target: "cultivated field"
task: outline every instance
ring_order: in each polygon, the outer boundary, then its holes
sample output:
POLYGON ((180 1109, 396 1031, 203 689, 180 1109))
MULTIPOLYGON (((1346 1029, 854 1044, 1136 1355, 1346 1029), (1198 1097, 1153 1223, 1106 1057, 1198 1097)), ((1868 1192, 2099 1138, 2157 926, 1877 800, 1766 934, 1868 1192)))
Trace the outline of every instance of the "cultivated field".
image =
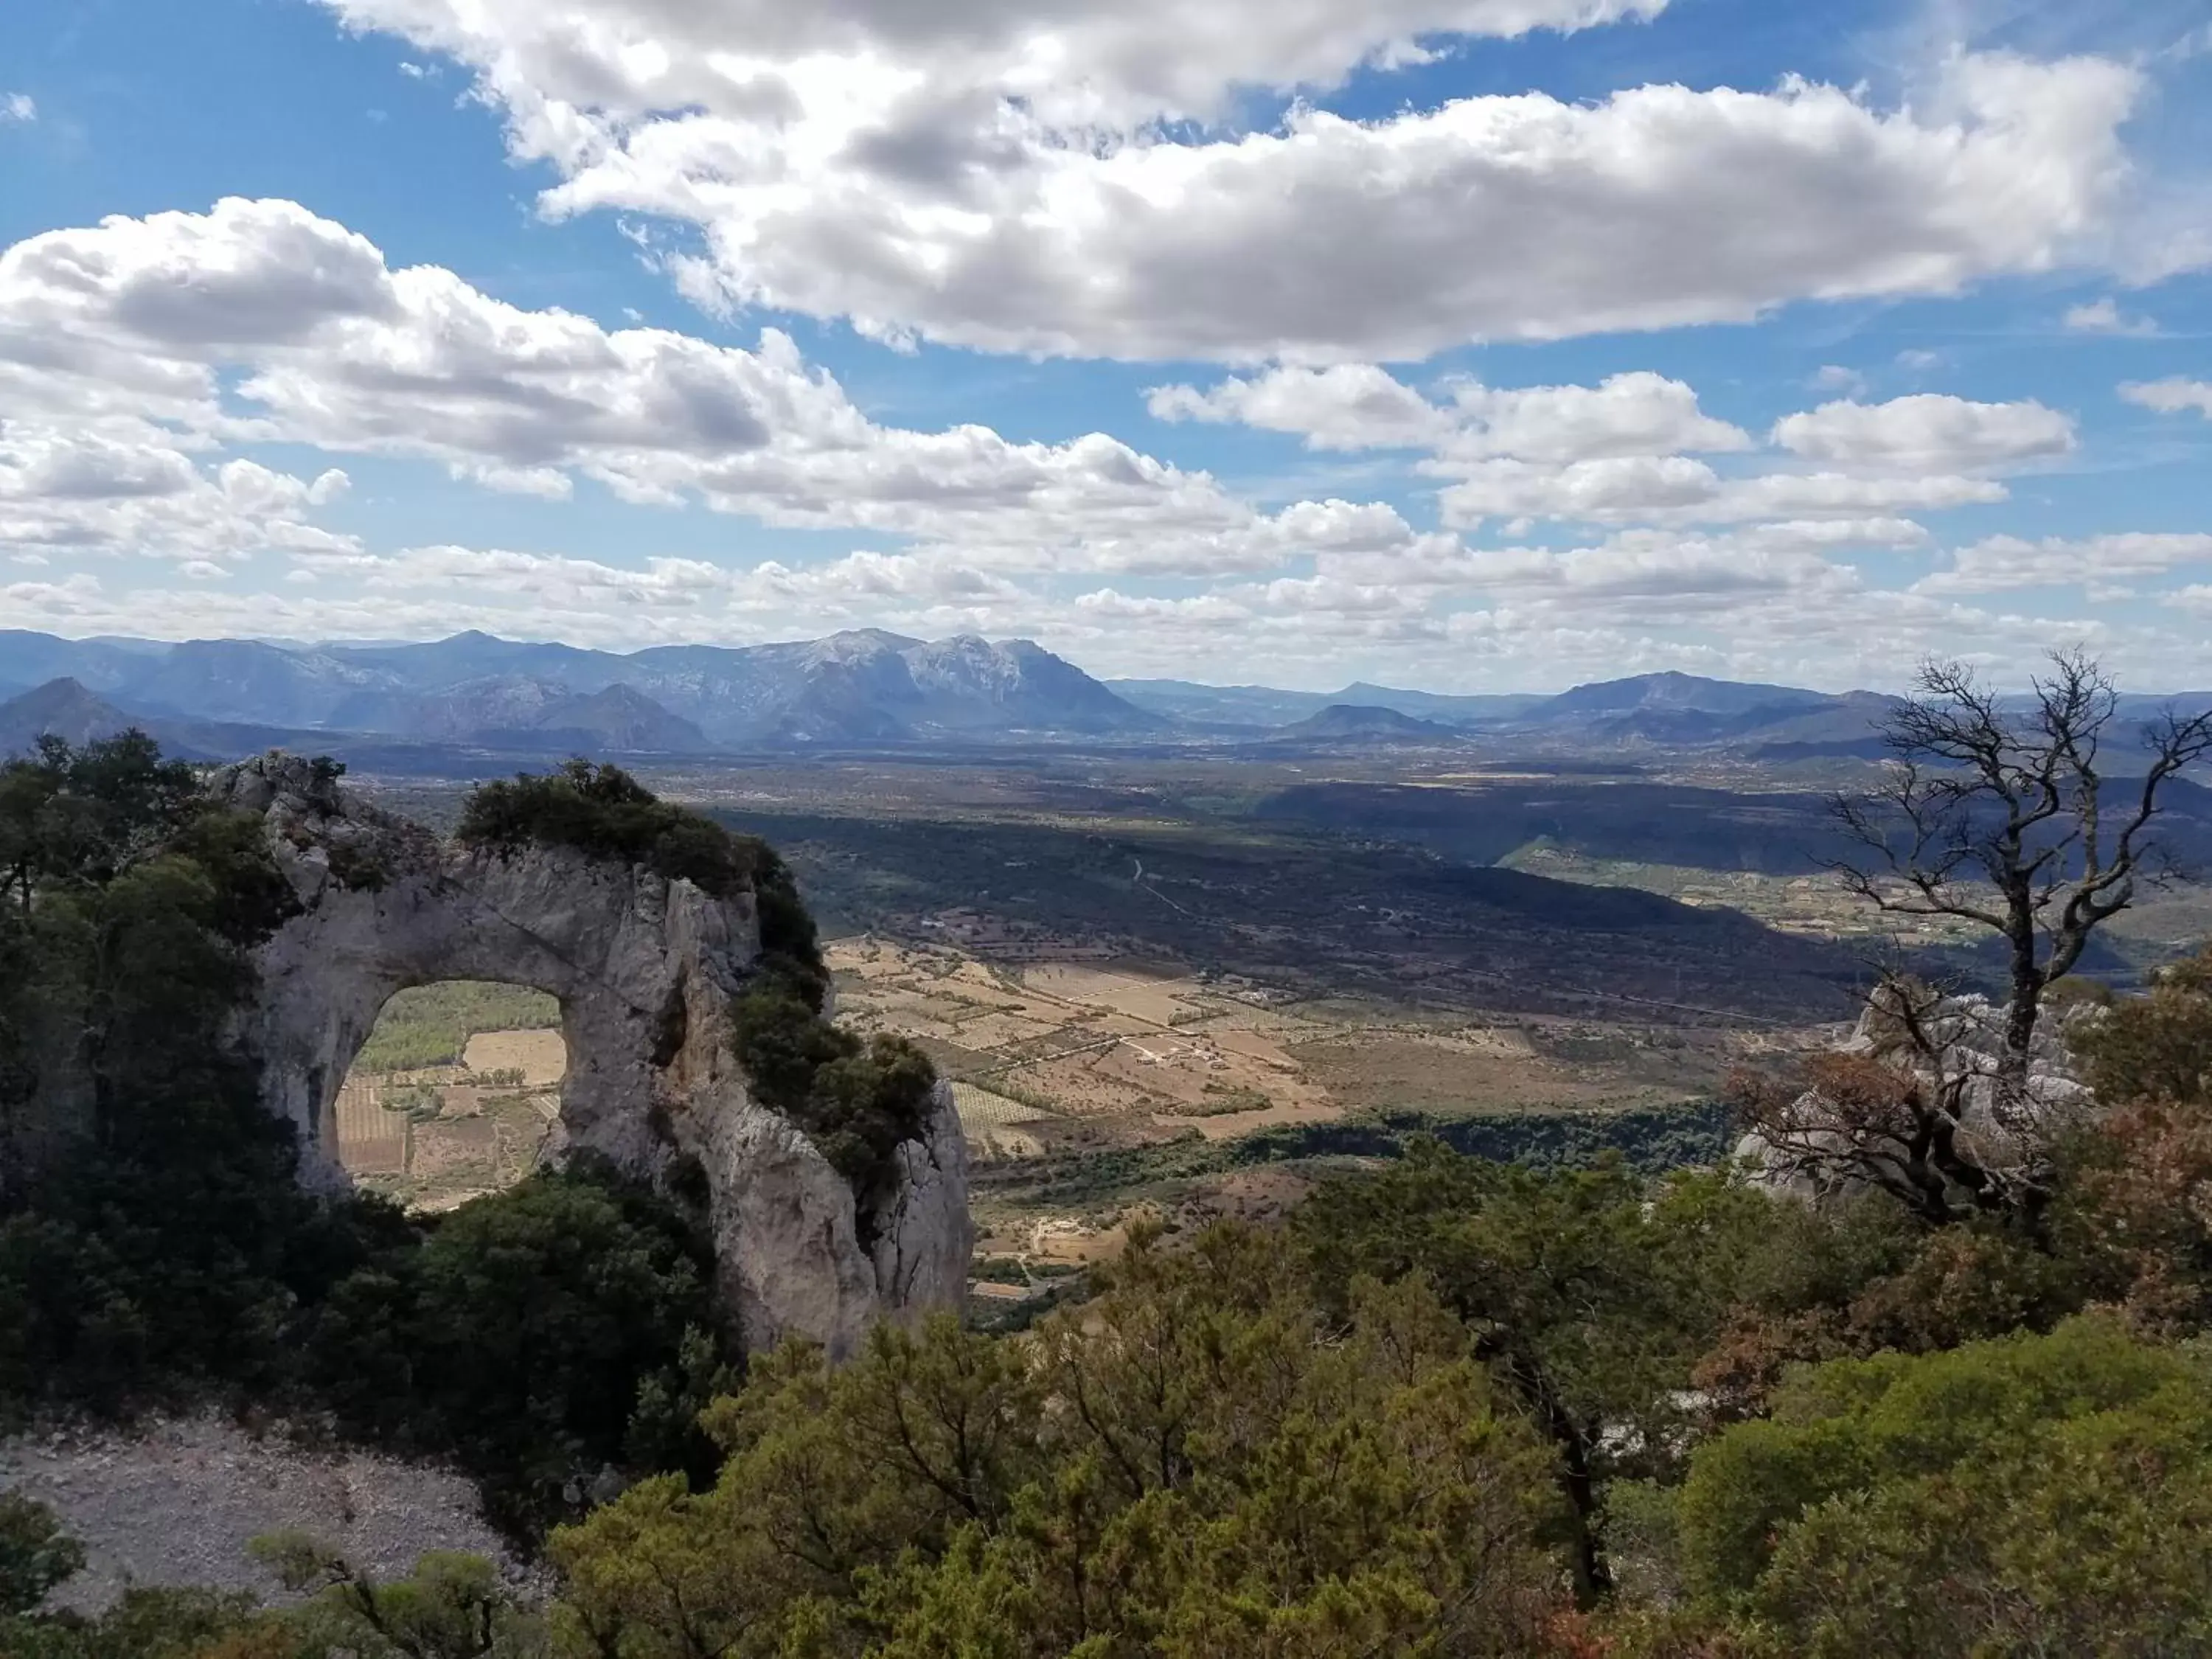
POLYGON ((957 1085, 963 1118, 981 1156, 992 1153, 978 1131, 1016 1127, 1035 1140, 1070 1125, 1136 1138, 1188 1129, 1218 1140, 1285 1123, 1324 1121, 1352 1110, 1406 1109, 1456 1115, 1655 1105, 1706 1094, 1750 1048, 1773 1046, 1772 1034, 1745 1038, 1723 1029, 1601 1024, 1557 1017, 1471 1018, 1309 996, 1241 976, 1178 973, 1157 965, 1088 961, 995 963, 955 948, 864 936, 830 945, 841 1016, 862 1030, 891 1030, 920 1042, 957 1085))
POLYGON ((359 1184, 422 1211, 445 1210, 479 1194, 502 1189, 536 1168, 558 1110, 558 1088, 566 1069, 566 1050, 559 1029, 542 1024, 515 1029, 509 1023, 558 1018, 552 999, 514 988, 457 981, 414 989, 394 997, 339 1092, 336 1114, 340 1160, 359 1184), (452 1054, 450 1062, 427 1065, 377 1066, 379 1057, 452 1054))

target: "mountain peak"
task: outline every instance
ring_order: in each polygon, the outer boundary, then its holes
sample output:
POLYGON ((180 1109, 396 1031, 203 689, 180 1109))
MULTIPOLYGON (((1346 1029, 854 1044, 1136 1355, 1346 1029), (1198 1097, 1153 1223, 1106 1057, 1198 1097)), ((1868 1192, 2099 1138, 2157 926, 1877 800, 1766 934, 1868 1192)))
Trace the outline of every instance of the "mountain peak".
POLYGON ((126 716, 88 690, 76 678, 64 676, 46 682, 0 705, 0 756, 27 752, 42 736, 57 736, 75 747, 112 735, 131 724, 126 716))
POLYGON ((1329 705, 1308 718, 1280 729, 1272 735, 1274 741, 1454 741, 1464 735, 1449 726, 1413 717, 1389 707, 1341 702, 1329 705))
POLYGON ((1578 685, 1539 705, 1531 716, 1540 721, 1595 714, 1624 714, 1640 710, 1675 710, 1715 714, 1737 714, 1755 708, 1826 707, 1837 701, 1826 694, 1785 686, 1721 681, 1670 670, 1578 685))

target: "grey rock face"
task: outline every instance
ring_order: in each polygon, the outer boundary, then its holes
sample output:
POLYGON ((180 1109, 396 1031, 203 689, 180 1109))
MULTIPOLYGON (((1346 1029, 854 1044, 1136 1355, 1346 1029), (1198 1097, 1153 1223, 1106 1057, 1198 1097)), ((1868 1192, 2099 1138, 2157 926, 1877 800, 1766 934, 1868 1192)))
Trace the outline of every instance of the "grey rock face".
POLYGON ((972 1243, 964 1147, 949 1091, 940 1085, 924 1138, 901 1147, 899 1184, 873 1214, 859 1214, 854 1193, 798 1127, 753 1098, 731 1039, 728 1000, 754 972, 762 948, 752 895, 716 899, 690 882, 552 846, 505 852, 461 846, 374 808, 297 757, 273 754, 222 771, 210 787, 227 805, 262 817, 271 850, 302 908, 259 948, 258 997, 237 1015, 234 1039, 259 1063, 264 1105, 296 1127, 303 1181, 324 1189, 343 1188, 332 1113, 338 1088, 387 998, 401 988, 451 979, 486 979, 543 989, 560 1001, 568 1064, 558 1126, 561 1151, 590 1148, 629 1171, 665 1185, 686 1159, 706 1176, 721 1299, 750 1349, 804 1335, 840 1357, 853 1351, 876 1318, 959 1306, 972 1243))
MULTIPOLYGON (((2058 1129, 2094 1107, 2091 1092, 2077 1076, 2063 1034, 2071 1018, 2094 1018, 2094 1010, 2045 1011, 2032 1042, 2024 1086, 2008 1089, 2002 1074, 2007 1008, 1979 995, 1946 997, 1924 1019, 1927 1048, 1907 1045, 1893 1030, 1876 994, 1836 1053, 1880 1059, 1913 1073, 1934 1098, 1955 1093, 1960 1143, 1983 1167, 2001 1175, 2031 1167, 2058 1129)), ((1792 1147, 1778 1147, 1758 1131, 1741 1137, 1734 1155, 1759 1181, 1775 1189, 1810 1201, 1856 1185, 1866 1153, 1839 1125, 1834 1107, 1815 1090, 1793 1102, 1787 1121, 1792 1147)))

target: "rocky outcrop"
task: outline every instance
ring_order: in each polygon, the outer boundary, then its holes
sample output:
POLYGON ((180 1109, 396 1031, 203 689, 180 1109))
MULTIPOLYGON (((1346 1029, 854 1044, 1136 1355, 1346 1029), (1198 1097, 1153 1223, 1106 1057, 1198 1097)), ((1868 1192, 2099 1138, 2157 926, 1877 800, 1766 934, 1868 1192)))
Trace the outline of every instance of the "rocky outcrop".
MULTIPOLYGON (((2071 1019, 2095 1017, 2086 1005, 2069 1013, 2048 1007, 2038 1024, 2024 1082, 2007 1078, 2003 1041, 2008 1009, 1978 994, 1933 998, 1917 1015, 1917 1038, 1910 1042, 1879 988, 1835 1053, 1880 1060, 1914 1076, 1929 1102, 1949 1102, 1959 1147, 1978 1166, 2002 1177, 2029 1171, 2040 1163, 2057 1132, 2093 1105, 2089 1089, 2077 1078, 2064 1033, 2071 1019)), ((1735 1149, 1738 1163, 1773 1189, 1811 1200, 1864 1183, 1869 1171, 1898 1188, 1910 1184, 1901 1162, 1884 1158, 1885 1135, 1856 1133, 1816 1090, 1800 1095, 1771 1133, 1747 1133, 1735 1149)))
POLYGON ((798 1126, 755 1099, 732 1046, 728 1004, 761 962, 759 909, 750 890, 718 898, 688 881, 554 845, 503 849, 462 845, 377 810, 309 761, 274 754, 221 771, 210 787, 226 806, 258 816, 300 908, 259 946, 258 995, 237 1017, 234 1039, 258 1063, 265 1106, 296 1127, 303 1180, 324 1188, 343 1187, 332 1116, 338 1086, 388 997, 406 987, 454 979, 492 980, 542 989, 560 1001, 568 1059, 556 1144, 561 1155, 586 1148, 663 1187, 690 1193, 703 1180, 722 1299, 749 1348, 799 1334, 848 1354, 878 1316, 959 1306, 971 1244, 964 1148, 949 1090, 938 1085, 921 1138, 899 1147, 897 1182, 867 1212, 798 1126))

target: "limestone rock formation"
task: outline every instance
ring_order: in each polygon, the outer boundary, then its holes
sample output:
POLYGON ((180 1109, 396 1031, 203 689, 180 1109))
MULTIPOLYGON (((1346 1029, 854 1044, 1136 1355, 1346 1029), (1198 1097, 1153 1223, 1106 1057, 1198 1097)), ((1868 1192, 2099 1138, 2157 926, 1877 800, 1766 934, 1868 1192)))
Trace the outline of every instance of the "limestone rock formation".
POLYGON ((840 1356, 852 1352, 877 1317, 959 1306, 972 1243, 964 1146, 948 1087, 937 1084, 921 1138, 900 1146, 893 1188, 866 1211, 799 1127, 755 1099, 732 1045, 728 1004, 761 962, 759 910, 751 891, 716 898, 689 881, 554 845, 501 850, 460 844, 374 808, 307 760, 274 753, 221 771, 210 786, 223 805, 262 817, 271 850, 301 907, 259 947, 258 999, 238 1014, 234 1039, 259 1064, 264 1105, 296 1126, 303 1180, 326 1188, 343 1186, 332 1120, 337 1091, 387 998, 402 988, 451 979, 484 979, 538 988, 560 1001, 568 1064, 557 1128, 562 1152, 586 1147, 663 1187, 681 1182, 692 1163, 703 1172, 721 1297, 749 1349, 801 1334, 840 1356))
MULTIPOLYGON (((1959 1141, 1979 1165, 1999 1174, 2031 1167, 2063 1121, 2093 1105, 2089 1090, 2077 1077, 2063 1032, 2071 1019, 2095 1016, 2086 1006, 2069 1014, 2046 1008, 2031 1048, 2024 1090, 2008 1089, 2002 1073, 2007 1008, 1980 995, 1946 996, 1922 1013, 1922 1041, 1905 1042, 1879 989, 1868 1003, 1849 1036, 1833 1052, 1883 1060, 1916 1076, 1930 1099, 1954 1099, 1959 1141)), ((1756 1130, 1741 1139, 1735 1157, 1766 1185, 1808 1200, 1856 1185, 1870 1165, 1867 1138, 1846 1133, 1830 1103, 1814 1091, 1796 1099, 1786 1117, 1785 1146, 1756 1130)))

